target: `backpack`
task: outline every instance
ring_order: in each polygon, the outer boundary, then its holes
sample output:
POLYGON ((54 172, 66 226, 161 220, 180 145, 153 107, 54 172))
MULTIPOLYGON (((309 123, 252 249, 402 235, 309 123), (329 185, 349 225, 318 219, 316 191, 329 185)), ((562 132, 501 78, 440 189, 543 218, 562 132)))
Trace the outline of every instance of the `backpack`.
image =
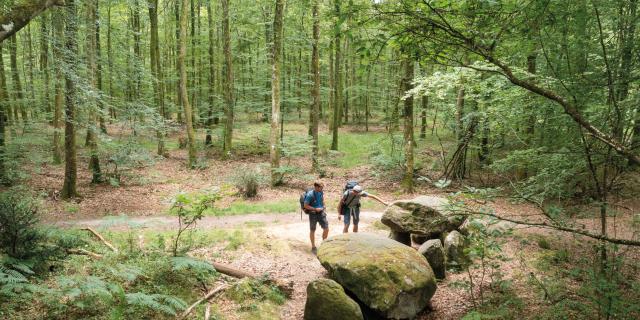
MULTIPOLYGON (((314 189, 312 188, 308 188, 301 194, 299 199, 301 212, 305 212, 303 213, 308 214, 310 213, 304 208, 304 203, 306 195, 310 192, 313 192, 314 189)), ((312 207, 315 202, 317 198, 313 197, 310 204, 312 207)))
MULTIPOLYGON (((354 180, 347 182, 343 190, 343 194, 347 191, 351 191, 354 187, 358 185, 358 182, 354 180)), ((347 204, 343 203, 340 209, 340 214, 342 214, 342 206, 348 206, 355 198, 354 196, 347 204)), ((356 206, 359 208, 360 207, 360 203, 356 206)), ((347 198, 343 199, 346 200, 346 199, 347 198)))
POLYGON ((350 181, 348 181, 345 186, 343 190, 343 193, 348 190, 352 190, 357 184, 358 186, 358 182, 354 180, 350 181))

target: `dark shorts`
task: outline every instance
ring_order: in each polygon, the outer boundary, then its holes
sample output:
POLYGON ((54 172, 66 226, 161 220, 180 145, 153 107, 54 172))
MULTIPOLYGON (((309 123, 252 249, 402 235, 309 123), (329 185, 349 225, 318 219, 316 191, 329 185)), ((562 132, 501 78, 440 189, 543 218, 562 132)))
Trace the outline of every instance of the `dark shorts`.
POLYGON ((323 229, 327 229, 328 227, 328 223, 326 213, 322 212, 323 213, 310 213, 309 216, 310 230, 315 232, 316 228, 316 224, 320 224, 321 228, 323 229))
POLYGON ((344 224, 346 225, 350 225, 351 219, 352 216, 353 218, 353 223, 354 225, 358 225, 359 221, 359 216, 360 212, 359 207, 357 207, 352 209, 348 208, 344 208, 343 210, 344 220, 344 224))

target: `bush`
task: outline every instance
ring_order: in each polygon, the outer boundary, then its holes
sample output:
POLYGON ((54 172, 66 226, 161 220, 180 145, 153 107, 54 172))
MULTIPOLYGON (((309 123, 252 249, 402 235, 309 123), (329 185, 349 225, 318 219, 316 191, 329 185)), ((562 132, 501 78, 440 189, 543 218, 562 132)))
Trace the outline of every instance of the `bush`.
POLYGON ((0 194, 0 252, 16 259, 29 259, 40 254, 39 246, 44 237, 43 233, 37 228, 39 217, 37 206, 35 202, 30 196, 14 191, 11 191, 0 194))
POLYGON ((257 196, 259 189, 265 182, 265 176, 259 168, 250 168, 245 166, 241 168, 231 177, 231 181, 242 195, 247 198, 253 198, 257 196))

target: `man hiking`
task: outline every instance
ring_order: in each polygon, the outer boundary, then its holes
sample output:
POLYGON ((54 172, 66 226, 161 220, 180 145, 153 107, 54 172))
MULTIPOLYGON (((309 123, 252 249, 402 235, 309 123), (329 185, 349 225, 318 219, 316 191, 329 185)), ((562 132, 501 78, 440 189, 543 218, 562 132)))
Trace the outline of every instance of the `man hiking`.
POLYGON ((344 224, 343 233, 348 233, 351 218, 353 218, 353 232, 358 233, 358 228, 360 209, 360 201, 361 197, 370 197, 388 207, 388 204, 377 196, 365 192, 361 185, 356 185, 351 189, 347 189, 344 193, 338 205, 338 219, 339 221, 344 214, 344 224))
POLYGON ((316 255, 317 249, 315 243, 315 235, 316 225, 319 224, 323 230, 322 237, 323 240, 327 238, 329 232, 329 228, 323 199, 323 183, 319 181, 315 181, 313 190, 307 192, 304 198, 304 210, 308 213, 310 226, 310 239, 312 247, 311 252, 316 255))

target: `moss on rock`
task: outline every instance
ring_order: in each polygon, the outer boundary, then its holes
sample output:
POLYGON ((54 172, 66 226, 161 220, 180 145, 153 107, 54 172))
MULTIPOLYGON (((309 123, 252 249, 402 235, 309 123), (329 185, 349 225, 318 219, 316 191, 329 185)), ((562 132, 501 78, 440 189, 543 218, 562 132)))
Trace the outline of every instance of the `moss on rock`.
POLYGON ((320 246, 318 253, 318 257, 321 263, 329 272, 330 277, 352 293, 362 302, 386 318, 401 319, 412 318, 426 306, 436 290, 436 281, 433 271, 424 257, 411 248, 390 239, 370 234, 354 233, 336 236, 329 239, 320 246))
POLYGON ((307 286, 307 298, 305 306, 304 317, 305 320, 363 320, 363 315, 359 305, 345 293, 344 289, 335 281, 328 279, 320 279, 312 282, 307 286))

